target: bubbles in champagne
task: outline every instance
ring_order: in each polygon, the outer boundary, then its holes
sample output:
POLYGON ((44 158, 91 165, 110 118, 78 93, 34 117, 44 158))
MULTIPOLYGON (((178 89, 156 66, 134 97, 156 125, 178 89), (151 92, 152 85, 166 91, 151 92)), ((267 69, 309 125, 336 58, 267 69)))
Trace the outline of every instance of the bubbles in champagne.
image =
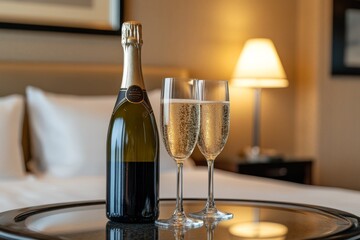
POLYGON ((170 155, 177 160, 183 160, 189 157, 193 151, 197 141, 199 130, 199 123, 200 119, 199 112, 200 108, 198 102, 189 100, 172 100, 164 102, 163 100, 161 110, 162 119, 161 126, 162 124, 163 139, 167 150, 170 155))
POLYGON ((229 102, 219 101, 221 102, 209 101, 205 101, 200 104, 200 112, 201 120, 199 137, 198 142, 198 146, 200 150, 207 160, 214 160, 220 153, 223 149, 227 140, 229 132, 230 116, 229 106, 229 102))

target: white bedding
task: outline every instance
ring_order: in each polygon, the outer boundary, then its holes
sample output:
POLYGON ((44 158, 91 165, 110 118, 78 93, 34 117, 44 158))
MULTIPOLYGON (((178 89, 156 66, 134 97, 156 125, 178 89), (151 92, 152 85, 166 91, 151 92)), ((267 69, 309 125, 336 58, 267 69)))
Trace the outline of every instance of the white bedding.
MULTIPOLYGON (((360 216, 360 192, 334 188, 311 186, 291 183, 236 174, 219 170, 215 170, 215 198, 242 199, 267 200, 309 204, 335 208, 341 210, 360 216)), ((28 176, 19 180, 9 180, 0 182, 0 212, 12 209, 52 203, 87 200, 97 200, 105 198, 105 177, 84 177, 60 178, 28 176)), ((207 169, 202 167, 184 169, 184 197, 189 198, 206 198, 207 192, 207 169)), ((176 184, 176 173, 173 171, 166 171, 161 173, 160 180, 160 198, 175 198, 176 184)))

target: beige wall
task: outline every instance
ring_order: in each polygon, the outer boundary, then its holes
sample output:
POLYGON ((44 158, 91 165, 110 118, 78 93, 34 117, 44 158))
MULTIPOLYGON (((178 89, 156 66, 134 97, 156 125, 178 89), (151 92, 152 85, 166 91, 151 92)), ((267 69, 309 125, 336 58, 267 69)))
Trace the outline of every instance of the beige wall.
MULTIPOLYGON (((238 56, 244 43, 248 38, 257 37, 269 37, 273 40, 277 48, 290 82, 290 87, 286 89, 263 90, 262 119, 262 137, 261 142, 264 147, 274 148, 285 154, 292 155, 294 151, 294 83, 295 53, 296 1, 280 0, 265 1, 261 0, 226 0, 222 1, 212 0, 185 1, 167 0, 145 1, 133 0, 125 2, 126 10, 125 19, 135 19, 143 22, 144 30, 143 64, 154 64, 179 66, 188 68, 194 77, 209 79, 226 79, 230 78, 238 56)), ((221 157, 231 157, 236 155, 247 145, 251 144, 252 104, 253 94, 248 90, 231 89, 231 135, 221 157)))
POLYGON ((331 52, 328 50, 331 49, 331 25, 332 1, 324 0, 321 13, 323 14, 323 27, 324 45, 319 45, 323 48, 323 53, 320 57, 319 61, 323 63, 320 82, 320 102, 319 149, 319 184, 343 187, 356 189, 360 190, 360 107, 358 103, 360 102, 360 77, 346 77, 342 76, 332 77, 330 74, 330 64, 331 52))
MULTIPOLYGON (((265 90, 263 95, 262 128, 262 146, 274 148, 285 154, 292 155, 294 151, 294 133, 295 51, 296 1, 280 0, 226 0, 222 1, 212 0, 185 1, 167 0, 144 1, 140 0, 125 0, 125 20, 140 20, 143 24, 144 39, 143 54, 143 65, 175 66, 188 68, 192 76, 207 79, 229 79, 240 51, 246 39, 253 37, 269 37, 273 40, 277 48, 290 82, 290 87, 286 89, 265 90)), ((119 37, 20 31, 0 30, 0 61, 31 61, 118 63, 122 63, 122 51, 119 37)), ((231 134, 227 145, 223 153, 223 157, 231 157, 236 155, 247 145, 251 143, 252 97, 252 92, 248 90, 231 89, 231 134)))
POLYGON ((3 29, 0 29, 0 61, 11 61, 62 62, 115 63, 120 63, 121 45, 119 37, 94 35, 75 34, 29 31, 19 31, 3 29))
POLYGON ((360 182, 359 178, 360 166, 360 108, 357 104, 360 100, 360 77, 331 76, 331 68, 332 0, 317 1, 309 0, 301 0, 299 4, 299 26, 298 48, 299 52, 297 79, 297 118, 296 133, 297 139, 296 150, 312 154, 317 157, 317 184, 350 188, 360 190, 360 182))
POLYGON ((318 69, 321 62, 319 61, 320 49, 319 37, 323 36, 317 32, 322 29, 321 22, 322 18, 318 15, 321 8, 321 1, 306 0, 298 1, 297 11, 298 15, 297 27, 296 60, 297 64, 296 69, 296 74, 295 127, 295 150, 296 154, 301 154, 307 156, 311 156, 316 159, 315 170, 315 182, 318 183, 318 161, 319 155, 318 151, 319 145, 318 139, 319 115, 319 80, 320 78, 318 69))

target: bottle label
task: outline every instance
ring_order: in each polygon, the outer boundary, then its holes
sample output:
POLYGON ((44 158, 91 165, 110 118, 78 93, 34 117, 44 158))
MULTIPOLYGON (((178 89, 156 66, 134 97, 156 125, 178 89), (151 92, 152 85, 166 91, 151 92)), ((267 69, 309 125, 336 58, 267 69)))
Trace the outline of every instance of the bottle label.
POLYGON ((136 85, 133 85, 129 87, 126 92, 126 98, 129 102, 134 103, 140 103, 144 100, 144 96, 143 89, 140 87, 136 85))

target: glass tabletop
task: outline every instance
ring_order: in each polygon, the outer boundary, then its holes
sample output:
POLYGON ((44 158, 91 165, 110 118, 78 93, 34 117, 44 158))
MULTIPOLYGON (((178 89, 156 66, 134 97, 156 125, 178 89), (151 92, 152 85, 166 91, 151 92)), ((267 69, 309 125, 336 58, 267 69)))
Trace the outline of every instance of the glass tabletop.
MULTIPOLYGON (((153 224, 124 224, 109 222, 105 215, 105 201, 98 201, 80 202, 46 205, 9 211, 0 214, 0 238, 13 239, 108 239, 198 239, 267 239, 271 240, 290 239, 357 239, 360 235, 360 218, 354 215, 337 210, 314 206, 288 203, 242 200, 218 200, 216 202, 219 210, 234 213, 234 219, 217 222, 206 221, 203 227, 189 230, 181 229, 165 230, 157 227, 153 224)), ((166 218, 170 216, 175 206, 175 200, 171 199, 160 200, 160 218, 166 218)), ((184 208, 187 213, 201 210, 205 200, 193 199, 185 199, 184 208)))

